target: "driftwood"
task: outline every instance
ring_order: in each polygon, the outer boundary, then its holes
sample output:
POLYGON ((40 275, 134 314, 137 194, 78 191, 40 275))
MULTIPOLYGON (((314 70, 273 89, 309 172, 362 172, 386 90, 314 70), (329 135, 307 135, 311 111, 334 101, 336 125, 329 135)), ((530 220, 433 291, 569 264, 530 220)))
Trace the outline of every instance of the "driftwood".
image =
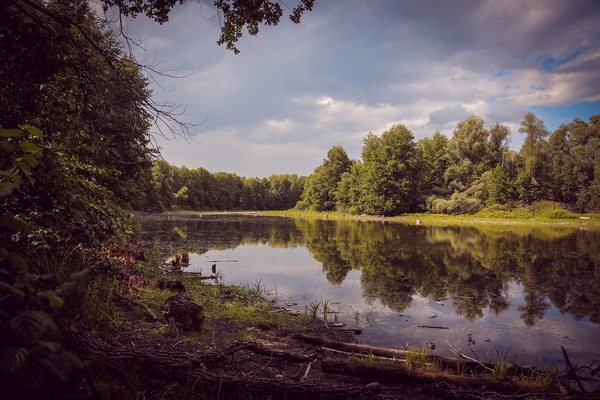
POLYGON ((218 277, 214 275, 209 275, 211 276, 196 276, 195 279, 203 280, 218 279, 218 277))
MULTIPOLYGON (((309 343, 350 353, 370 355, 394 359, 402 359, 413 352, 405 350, 378 347, 362 344, 342 342, 316 337, 299 334, 294 336, 297 339, 309 343)), ((444 368, 459 372, 466 370, 472 370, 479 371, 482 369, 493 370, 496 365, 489 363, 482 363, 478 361, 470 359, 466 359, 459 354, 459 358, 428 354, 426 357, 428 363, 434 363, 439 365, 444 368)), ((530 369, 520 367, 515 365, 511 369, 512 371, 529 373, 536 372, 530 369)))
POLYGON ((453 385, 478 390, 490 390, 501 393, 515 395, 531 392, 531 388, 526 387, 510 381, 500 381, 460 375, 454 375, 446 373, 418 371, 410 371, 400 366, 396 367, 388 364, 377 364, 369 365, 354 361, 326 358, 321 360, 321 367, 324 372, 340 374, 397 383, 401 382, 406 384, 417 385, 429 384, 443 381, 453 385))

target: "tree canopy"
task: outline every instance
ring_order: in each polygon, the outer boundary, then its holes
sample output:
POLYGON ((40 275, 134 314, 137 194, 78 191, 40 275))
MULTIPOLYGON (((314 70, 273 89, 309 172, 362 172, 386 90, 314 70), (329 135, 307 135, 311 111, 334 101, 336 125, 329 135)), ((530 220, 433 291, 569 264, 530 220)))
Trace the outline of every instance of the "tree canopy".
MULTIPOLYGON (((336 196, 338 208, 352 213, 387 214, 421 211, 456 214, 477 212, 486 206, 494 205, 511 208, 530 204, 535 201, 548 200, 561 203, 575 211, 598 211, 600 200, 598 196, 600 163, 600 137, 599 116, 592 116, 588 123, 577 119, 569 124, 562 125, 550 136, 542 121, 530 112, 522 120, 520 132, 527 136, 519 152, 509 149, 510 129, 505 125, 497 123, 486 129, 484 119, 473 116, 459 122, 450 139, 437 132, 430 138, 426 137, 415 143, 411 132, 403 126, 396 126, 378 136, 370 133, 365 137, 361 160, 354 163, 349 171, 344 173, 337 186, 336 196)), ((321 172, 318 168, 308 182, 321 172)))
POLYGON ((323 163, 314 170, 313 174, 309 176, 304 189, 299 207, 304 208, 308 208, 320 211, 331 211, 336 209, 336 193, 343 174, 349 171, 352 164, 345 150, 340 146, 334 146, 328 151, 327 156, 323 163))

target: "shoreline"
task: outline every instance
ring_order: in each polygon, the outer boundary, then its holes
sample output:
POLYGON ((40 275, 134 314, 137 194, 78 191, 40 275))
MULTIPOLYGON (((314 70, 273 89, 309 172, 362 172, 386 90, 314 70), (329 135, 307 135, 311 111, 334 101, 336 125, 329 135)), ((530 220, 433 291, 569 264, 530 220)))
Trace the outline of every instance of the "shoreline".
POLYGON ((136 215, 145 218, 164 218, 164 216, 180 217, 192 215, 200 217, 202 216, 235 215, 277 217, 296 219, 326 220, 339 221, 356 221, 390 223, 399 223, 409 225, 436 226, 483 226, 526 227, 543 227, 600 230, 600 218, 593 216, 585 216, 577 218, 545 218, 541 217, 527 218, 499 218, 479 217, 467 214, 455 215, 419 213, 394 216, 366 215, 357 215, 335 212, 306 211, 302 210, 292 209, 288 210, 246 211, 205 211, 183 210, 165 211, 161 213, 136 215))

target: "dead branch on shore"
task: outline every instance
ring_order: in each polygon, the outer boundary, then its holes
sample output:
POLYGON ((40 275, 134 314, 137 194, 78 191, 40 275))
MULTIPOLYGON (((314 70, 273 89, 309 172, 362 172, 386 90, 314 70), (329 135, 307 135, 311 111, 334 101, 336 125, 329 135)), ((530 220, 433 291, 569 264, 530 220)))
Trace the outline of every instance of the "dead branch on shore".
POLYGON ((527 392, 532 392, 531 388, 525 386, 512 381, 502 381, 459 375, 455 375, 442 372, 414 371, 409 370, 402 366, 396 366, 388 364, 376 364, 370 365, 352 360, 343 360, 326 358, 321 360, 321 366, 324 372, 377 379, 380 381, 395 382, 396 383, 400 382, 415 385, 428 384, 435 382, 443 381, 466 388, 482 390, 491 390, 506 394, 515 395, 527 392))
MULTIPOLYGON (((296 339, 309 343, 342 351, 353 354, 373 355, 393 359, 401 359, 412 353, 411 351, 378 347, 368 345, 335 341, 318 337, 303 335, 295 335, 296 339)), ((468 360, 435 355, 427 355, 428 362, 432 363, 436 363, 443 367, 457 371, 465 368, 476 369, 480 368, 480 363, 468 360)))

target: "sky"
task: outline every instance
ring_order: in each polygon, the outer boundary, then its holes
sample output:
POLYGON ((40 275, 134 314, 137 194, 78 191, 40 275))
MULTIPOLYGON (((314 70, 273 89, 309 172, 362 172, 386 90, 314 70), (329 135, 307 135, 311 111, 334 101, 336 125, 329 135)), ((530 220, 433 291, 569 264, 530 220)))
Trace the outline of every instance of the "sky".
MULTIPOLYGON (((140 17, 127 23, 128 35, 140 38, 146 51, 137 55, 140 61, 182 78, 152 77, 151 86, 156 100, 180 104, 185 111, 182 120, 194 124, 189 141, 169 135, 153 135, 164 159, 174 165, 262 177, 282 173, 310 174, 333 145, 342 145, 352 159, 359 159, 363 138, 370 132, 380 134, 395 124, 405 124, 417 139, 431 135, 437 130, 451 136, 457 122, 473 114, 482 117, 488 126, 499 121, 512 129, 512 148, 519 149, 524 137, 518 132, 519 122, 528 110, 537 114, 551 131, 575 118, 587 119, 600 111, 600 0, 408 1, 316 0, 314 10, 305 14, 298 26, 283 17, 279 27, 262 27, 257 37, 245 35, 239 43, 240 55, 216 44, 220 31, 216 11, 209 4, 189 1, 173 10, 169 22, 161 25, 140 17)), ((287 0, 286 4, 293 7, 297 0, 287 0)))

